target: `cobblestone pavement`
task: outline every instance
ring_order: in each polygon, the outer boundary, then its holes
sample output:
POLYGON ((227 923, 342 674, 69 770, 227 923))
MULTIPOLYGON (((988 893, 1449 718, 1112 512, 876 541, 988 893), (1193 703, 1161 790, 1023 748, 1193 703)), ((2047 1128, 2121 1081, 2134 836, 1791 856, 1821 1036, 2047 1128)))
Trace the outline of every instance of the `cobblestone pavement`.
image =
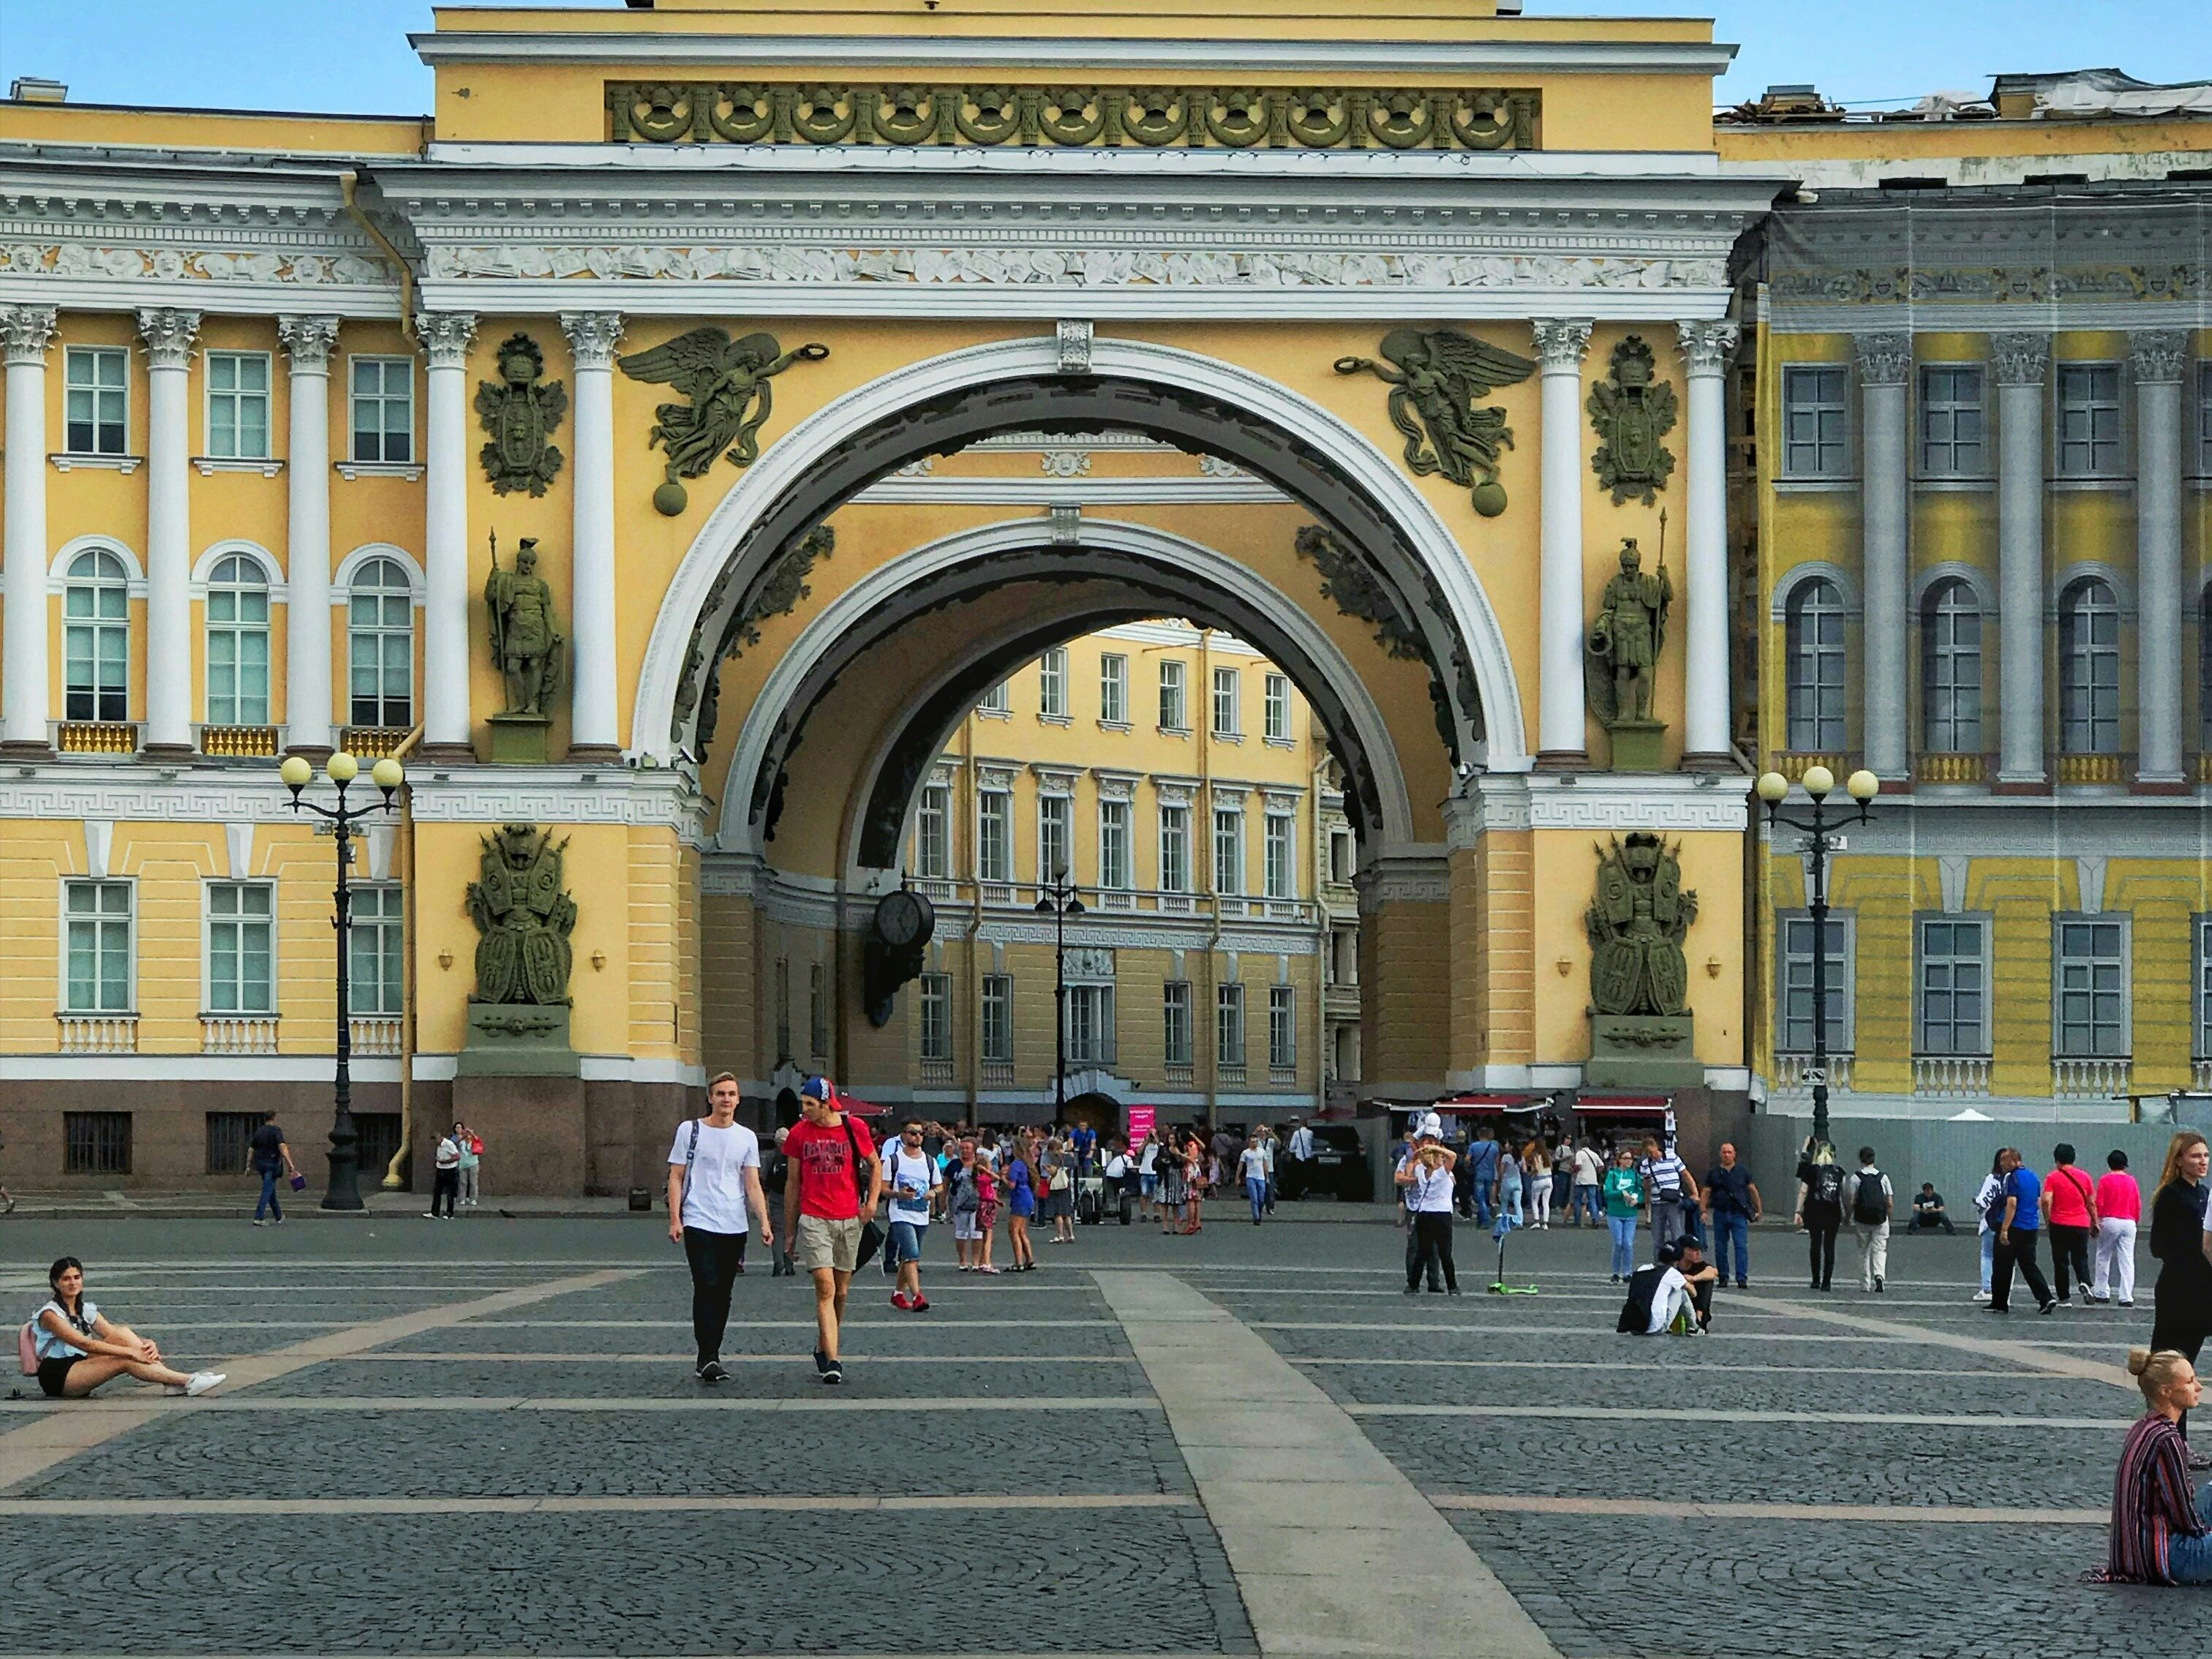
MULTIPOLYGON (((1972 1305, 1972 1240, 1897 1239, 1883 1296, 1859 1291, 1848 1246, 1833 1293, 1804 1291, 1788 1233, 1761 1231, 1758 1289, 1723 1292, 1712 1340, 1617 1338, 1603 1236, 1561 1230, 1514 1241, 1511 1278, 1540 1295, 1486 1296, 1495 1258, 1462 1230, 1463 1297, 1401 1297, 1402 1238, 1388 1224, 1218 1226, 1191 1240, 1108 1227, 1041 1253, 1043 1272, 988 1281, 937 1270, 947 1246, 931 1240, 932 1312, 895 1314, 878 1275, 858 1279, 842 1395, 812 1382, 808 1287, 757 1271, 738 1283, 726 1352, 734 1379, 694 1411, 684 1273, 655 1223, 639 1218, 302 1224, 272 1232, 210 1221, 15 1219, 0 1225, 0 1311, 27 1315, 52 1255, 82 1255, 95 1298, 189 1364, 275 1355, 294 1368, 195 1403, 112 1387, 92 1407, 0 1401, 0 1654, 968 1655, 1255 1655, 1255 1599, 1299 1595, 1294 1564, 1239 1583, 1178 1435, 1090 1268, 1169 1271, 1255 1330, 1424 1493, 1566 1659, 2212 1656, 2199 1598, 2081 1583, 2102 1557, 2113 1451, 2139 1403, 2118 1361, 2149 1329, 2152 1306, 1994 1316, 1972 1305), (372 1350, 299 1361, 295 1345, 406 1315, 423 1327, 372 1350), (624 1274, 472 1319, 441 1310, 599 1271, 624 1274), (70 1454, 15 1478, 9 1439, 67 1431, 70 1454)), ((1423 1656, 1476 1650, 1483 1615, 1474 1607, 1423 1656)), ((1389 1550, 1360 1553, 1385 1596, 1397 1590, 1389 1550)))

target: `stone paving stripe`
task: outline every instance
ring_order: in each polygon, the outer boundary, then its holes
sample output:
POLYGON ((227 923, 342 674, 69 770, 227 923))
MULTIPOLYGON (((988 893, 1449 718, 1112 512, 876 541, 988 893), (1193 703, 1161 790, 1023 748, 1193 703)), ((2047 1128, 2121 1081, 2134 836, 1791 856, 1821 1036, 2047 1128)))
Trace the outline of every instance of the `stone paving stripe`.
MULTIPOLYGON (((378 1363, 483 1364, 536 1364, 691 1365, 696 1358, 690 1348, 659 1352, 592 1353, 561 1353, 529 1351, 434 1352, 379 1351, 362 1358, 378 1363)), ((872 1368, 878 1365, 1040 1364, 1040 1355, 961 1352, 954 1355, 869 1355, 865 1363, 872 1368)), ((1125 1355, 1052 1355, 1045 1358, 1054 1365, 1127 1365, 1134 1362, 1125 1355)), ((722 1356, 724 1367, 743 1364, 791 1365, 792 1357, 785 1354, 737 1354, 722 1356)), ((1947 1373, 1943 1375, 2023 1375, 2019 1373, 1947 1373)))
MULTIPOLYGON (((704 1393, 675 1399, 633 1397, 533 1397, 526 1395, 373 1396, 216 1395, 191 1403, 197 1412, 368 1413, 450 1412, 673 1413, 723 1410, 774 1412, 899 1411, 921 1413, 975 1411, 1054 1412, 1149 1411, 1160 1409, 1158 1401, 1143 1396, 976 1396, 879 1398, 828 1393, 793 1399, 727 1397, 704 1393)), ((134 1424, 149 1416, 149 1408, 125 1400, 104 1401, 97 1398, 60 1404, 41 1399, 0 1402, 0 1413, 129 1418, 134 1424)), ((264 1382, 299 1366, 253 1379, 264 1382)))
MULTIPOLYGON (((635 1275, 626 1270, 605 1269, 574 1275, 471 1299, 350 1325, 266 1353, 245 1356, 210 1367, 228 1372, 231 1389, 245 1389, 329 1359, 349 1357, 483 1314, 504 1311, 551 1297, 612 1284, 635 1275)), ((149 1407, 125 1401, 30 1402, 42 1415, 24 1427, 0 1433, 0 1493, 77 1455, 170 1412, 207 1408, 222 1395, 149 1407)))
POLYGON ((1554 1497, 1540 1495, 1432 1493, 1428 1500, 1440 1510, 1588 1516, 1769 1521, 1774 1520, 2002 1525, 2020 1524, 2107 1526, 2112 1519, 2109 1509, 2018 1508, 1709 1502, 1689 1499, 1633 1499, 1554 1497))
MULTIPOLYGON (((1110 1327, 1116 1322, 1109 1318, 1001 1319, 963 1319, 957 1317, 918 1321, 907 1314, 859 1315, 857 1311, 846 1318, 845 1326, 925 1329, 934 1328, 1046 1329, 1110 1327)), ((468 1321, 471 1329, 520 1328, 642 1329, 691 1330, 690 1320, 578 1319, 503 1320, 486 1319, 468 1321)), ((730 1320, 729 1329, 814 1329, 814 1319, 798 1320, 730 1320)))
MULTIPOLYGON (((2042 1359, 2027 1358, 2038 1349, 2076 1348, 2110 1352, 2121 1345, 2112 1341, 1989 1342, 1911 1324, 1853 1321, 1846 1316, 1826 1316, 1824 1322, 1878 1325, 1880 1334, 1713 1330, 1704 1340, 1717 1341, 1791 1342, 1955 1346, 1990 1357, 2013 1358, 2045 1370, 2063 1364, 2087 1367, 2065 1374, 2112 1381, 2108 1369, 2064 1359, 2055 1352, 2042 1359)), ((1429 1335, 1464 1334, 1490 1337, 1615 1337, 1613 1328, 1596 1325, 1550 1326, 1482 1324, 1442 1319, 1425 1322, 1400 1322, 1249 1321, 1255 1330, 1285 1331, 1410 1332, 1429 1335)), ((1790 1316, 1814 1320, 1824 1316, 1794 1309, 1790 1316)), ((2121 1372, 2118 1380, 2130 1389, 2136 1385, 2121 1372)))
MULTIPOLYGON (((1833 1366, 1742 1364, 1723 1364, 1668 1360, 1662 1366, 1636 1360, 1547 1359, 1543 1360, 1373 1358, 1343 1358, 1288 1356, 1292 1364, 1303 1367, 1412 1368, 1553 1370, 1625 1370, 1665 1375, 1678 1371, 1745 1372, 1829 1376, 1836 1373, 1833 1366)), ((1853 1366, 1848 1374, 1854 1376, 1905 1376, 1934 1379, 1964 1377, 2002 1378, 2017 1383, 2077 1380, 2036 1371, 1853 1366)), ((464 1356, 423 1355, 424 1358, 467 1358, 464 1356)), ((486 1355, 487 1359, 510 1356, 486 1355)))
POLYGON ((1314 1659, 1432 1652, 1441 1633, 1462 1659, 1558 1659, 1557 1651, 1470 1547, 1339 1407, 1233 1315, 1172 1276, 1100 1272, 1095 1275, 1160 1401, 1236 1576, 1263 1656, 1314 1659))
MULTIPOLYGON (((1221 1650, 1177 1653, 1125 1649, 1013 1652, 988 1649, 988 1659, 1220 1659, 1221 1650)), ((141 1648, 112 1653, 74 1651, 70 1659, 268 1659, 266 1653, 168 1652, 157 1648, 141 1648)), ((470 1659, 602 1659, 601 1656, 555 1647, 510 1652, 497 1649, 469 1649, 470 1659)), ((902 1650, 866 1653, 839 1650, 834 1659, 977 1659, 979 1650, 972 1647, 936 1652, 902 1650)), ((362 1646, 325 1654, 286 1649, 286 1659, 421 1659, 420 1652, 389 1653, 362 1646)), ((747 1659, 825 1659, 820 1649, 749 1655, 747 1659)), ((51 1651, 0 1653, 0 1659, 54 1659, 51 1651)), ((625 1659, 699 1659, 696 1654, 659 1656, 642 1653, 627 1656, 625 1659)))
POLYGON ((1407 1404, 1347 1403, 1340 1408, 1354 1418, 1485 1417, 1695 1423, 1798 1423, 2021 1430, 2127 1430, 2136 1418, 2027 1417, 1997 1413, 1940 1413, 1755 1411, 1715 1407, 1599 1407, 1565 1404, 1407 1404))
POLYGON ((1197 1499, 1188 1495, 1153 1493, 979 1494, 908 1495, 866 1494, 797 1496, 563 1495, 483 1498, 416 1497, 342 1498, 60 1499, 0 1498, 0 1518, 80 1516, 138 1518, 167 1516, 299 1516, 631 1512, 888 1512, 933 1510, 1176 1509, 1197 1508, 1197 1499))
MULTIPOLYGON (((1888 1340, 1893 1333, 1913 1340, 1983 1357, 2008 1359, 2052 1373, 2106 1383, 2135 1395, 2138 1388, 2117 1356, 2101 1364, 2051 1350, 2061 1348, 2087 1348, 2112 1352, 2112 1344, 2034 1340, 2022 1340, 1971 1335, 1825 1308, 1801 1307, 1800 1316, 1826 1323, 1882 1334, 1870 1340, 1888 1340)), ((2026 1316, 2033 1321, 2040 1316, 2030 1311, 2026 1316)), ((2007 1320, 2021 1317, 2008 1312, 2007 1320)))

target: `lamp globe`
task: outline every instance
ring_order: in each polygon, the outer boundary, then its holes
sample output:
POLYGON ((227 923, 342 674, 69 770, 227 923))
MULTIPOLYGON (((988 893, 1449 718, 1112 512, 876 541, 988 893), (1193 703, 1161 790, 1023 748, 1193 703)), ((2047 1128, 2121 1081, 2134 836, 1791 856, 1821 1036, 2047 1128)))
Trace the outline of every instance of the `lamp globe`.
POLYGON ((287 787, 295 792, 301 789, 312 781, 313 768, 305 757, 295 754, 289 757, 282 763, 279 769, 280 779, 287 787))
POLYGON ((1848 793, 1855 801, 1863 804, 1872 800, 1879 792, 1881 780, 1870 769, 1862 769, 1853 772, 1847 780, 1845 787, 1848 793))
POLYGON ((1786 797, 1789 787, 1788 780, 1778 771, 1769 770, 1759 776, 1755 786, 1758 797, 1764 802, 1771 805, 1778 804, 1786 797))
POLYGON ((391 757, 387 756, 376 761, 371 770, 372 781, 380 789, 388 792, 397 790, 404 781, 404 771, 400 763, 391 757))
POLYGON ((351 782, 359 774, 358 760, 349 752, 340 750, 332 753, 325 763, 326 774, 334 783, 345 784, 351 782))
POLYGON ((1802 779, 1802 785, 1808 794, 1816 799, 1823 798, 1832 792, 1835 781, 1832 772, 1826 766, 1816 765, 1807 769, 1802 779))

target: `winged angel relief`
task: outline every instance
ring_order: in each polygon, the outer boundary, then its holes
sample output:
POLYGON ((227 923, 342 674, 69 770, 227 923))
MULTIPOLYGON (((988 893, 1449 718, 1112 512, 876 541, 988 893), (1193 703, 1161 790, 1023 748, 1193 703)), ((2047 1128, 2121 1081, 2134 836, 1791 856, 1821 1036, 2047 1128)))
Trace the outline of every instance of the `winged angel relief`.
POLYGON ((772 411, 771 379, 799 361, 817 362, 830 355, 826 345, 812 342, 785 353, 774 335, 760 331, 732 340, 724 329, 703 325, 649 350, 622 357, 618 366, 638 380, 672 385, 690 401, 659 404, 648 441, 667 453, 665 482, 654 491, 653 506, 663 514, 672 517, 684 511, 689 496, 679 479, 703 477, 723 453, 738 467, 748 466, 758 455, 757 434, 772 411))
POLYGON ((1520 382, 1535 371, 1535 362, 1450 329, 1426 331, 1401 328, 1386 333, 1378 348, 1385 363, 1357 356, 1340 358, 1333 365, 1339 374, 1371 373, 1391 386, 1388 406, 1393 424, 1406 436, 1405 462, 1416 475, 1439 473, 1455 484, 1469 489, 1474 509, 1484 517, 1498 517, 1508 502, 1498 477, 1501 449, 1513 446, 1503 407, 1477 405, 1476 399, 1499 386, 1520 382))

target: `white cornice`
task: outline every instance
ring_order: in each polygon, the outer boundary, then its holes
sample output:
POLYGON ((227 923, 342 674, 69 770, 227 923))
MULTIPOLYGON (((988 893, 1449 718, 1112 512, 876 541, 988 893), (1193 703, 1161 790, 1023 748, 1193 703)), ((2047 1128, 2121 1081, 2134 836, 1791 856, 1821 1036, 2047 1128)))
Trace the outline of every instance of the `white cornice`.
POLYGON ((1747 823, 1747 777, 1713 774, 1532 773, 1526 779, 1528 823, 1532 830, 1687 831, 1704 830, 1741 831, 1747 823))
POLYGON ((427 64, 544 64, 695 69, 734 77, 786 68, 817 70, 830 63, 846 71, 939 68, 983 74, 980 67, 1020 71, 1118 70, 1200 74, 1218 81, 1226 64, 1276 74, 1372 73, 1497 76, 1585 73, 1721 76, 1736 54, 1731 44, 1693 41, 1565 40, 1504 38, 1468 41, 1348 40, 1277 41, 1234 38, 1110 40, 1048 37, 787 35, 621 31, 532 33, 458 29, 411 33, 409 41, 427 64))

